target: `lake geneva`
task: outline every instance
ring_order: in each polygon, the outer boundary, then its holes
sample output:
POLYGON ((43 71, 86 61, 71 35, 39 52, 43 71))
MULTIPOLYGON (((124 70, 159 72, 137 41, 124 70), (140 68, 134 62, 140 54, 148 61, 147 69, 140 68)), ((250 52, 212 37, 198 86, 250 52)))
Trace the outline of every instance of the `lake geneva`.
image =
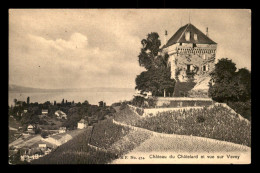
POLYGON ((132 99, 135 92, 134 89, 133 91, 115 92, 103 92, 77 91, 53 92, 31 92, 33 93, 27 92, 9 92, 9 106, 14 105, 14 99, 16 99, 19 101, 25 101, 25 103, 28 96, 30 97, 30 102, 34 102, 43 103, 49 100, 52 104, 55 100, 58 104, 59 103, 64 99, 64 100, 69 102, 73 101, 76 103, 80 102, 84 102, 86 99, 90 104, 97 105, 99 101, 105 101, 107 105, 111 105, 113 103, 121 101, 128 100, 132 99))

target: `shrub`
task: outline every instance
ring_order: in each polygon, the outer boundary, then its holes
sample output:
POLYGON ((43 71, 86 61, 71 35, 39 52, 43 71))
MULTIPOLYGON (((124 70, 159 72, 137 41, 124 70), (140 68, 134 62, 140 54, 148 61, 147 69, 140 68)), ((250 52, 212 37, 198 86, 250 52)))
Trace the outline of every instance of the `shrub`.
POLYGON ((135 96, 132 101, 132 103, 134 106, 141 107, 144 105, 145 98, 141 96, 135 96))
POLYGON ((142 108, 136 108, 136 112, 140 115, 143 115, 144 111, 142 108))
POLYGON ((41 133, 41 129, 40 128, 36 128, 35 130, 35 134, 40 134, 41 133))
POLYGON ((251 121, 251 100, 244 102, 228 102, 228 105, 239 114, 250 121, 251 121))
POLYGON ((47 138, 48 134, 49 136, 48 132, 44 131, 41 132, 41 137, 46 138, 47 138))
POLYGON ((148 107, 150 108, 154 108, 156 106, 157 102, 157 98, 155 97, 153 98, 149 98, 145 100, 148 102, 148 107))
POLYGON ((199 123, 203 123, 206 119, 204 117, 199 115, 197 118, 197 122, 199 123))
POLYGON ((128 105, 124 102, 123 102, 120 107, 120 110, 122 110, 126 108, 127 106, 128 105))

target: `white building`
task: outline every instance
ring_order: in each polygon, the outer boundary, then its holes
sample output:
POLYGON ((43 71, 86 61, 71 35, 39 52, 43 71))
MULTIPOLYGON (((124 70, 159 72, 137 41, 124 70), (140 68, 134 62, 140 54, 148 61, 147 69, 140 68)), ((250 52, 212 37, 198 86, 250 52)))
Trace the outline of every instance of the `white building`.
POLYGON ((46 109, 42 109, 42 113, 43 115, 47 115, 48 114, 48 110, 46 109))
POLYGON ((83 129, 87 127, 87 121, 83 119, 81 119, 78 123, 78 129, 83 129))
POLYGON ((64 119, 62 118, 67 119, 67 115, 63 112, 59 110, 55 112, 55 116, 56 115, 58 119, 64 119))
POLYGON ((66 127, 60 127, 59 129, 59 133, 65 133, 66 131, 66 127))
POLYGON ((29 131, 33 131, 33 127, 34 129, 33 125, 29 124, 31 125, 28 125, 27 130, 29 131))

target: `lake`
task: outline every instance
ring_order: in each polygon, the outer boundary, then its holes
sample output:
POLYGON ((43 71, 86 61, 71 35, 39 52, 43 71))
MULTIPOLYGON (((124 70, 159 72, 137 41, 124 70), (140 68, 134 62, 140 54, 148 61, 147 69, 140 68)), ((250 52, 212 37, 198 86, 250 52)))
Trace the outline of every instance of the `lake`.
POLYGON ((31 92, 33 93, 28 92, 24 93, 20 92, 9 92, 9 100, 8 102, 9 106, 14 105, 14 99, 16 99, 19 101, 24 101, 26 102, 28 95, 30 98, 30 102, 34 102, 43 103, 49 100, 52 104, 55 100, 58 104, 59 103, 64 99, 64 100, 69 102, 73 101, 76 103, 81 102, 81 103, 87 100, 90 104, 97 105, 99 101, 105 101, 107 105, 111 105, 113 103, 121 101, 128 100, 132 99, 135 92, 134 89, 131 93, 131 91, 125 92, 95 92, 85 91, 81 92, 77 91, 55 92, 46 92, 42 93, 36 92, 31 92))

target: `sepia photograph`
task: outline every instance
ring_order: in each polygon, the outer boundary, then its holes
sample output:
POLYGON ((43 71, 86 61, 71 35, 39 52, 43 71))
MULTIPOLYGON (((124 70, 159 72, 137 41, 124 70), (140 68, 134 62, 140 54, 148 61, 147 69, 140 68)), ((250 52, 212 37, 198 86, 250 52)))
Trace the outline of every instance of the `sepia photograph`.
POLYGON ((176 9, 9 9, 8 14, 8 140, 8 165, 106 164, 110 165, 131 164, 251 164, 251 9, 176 9))

